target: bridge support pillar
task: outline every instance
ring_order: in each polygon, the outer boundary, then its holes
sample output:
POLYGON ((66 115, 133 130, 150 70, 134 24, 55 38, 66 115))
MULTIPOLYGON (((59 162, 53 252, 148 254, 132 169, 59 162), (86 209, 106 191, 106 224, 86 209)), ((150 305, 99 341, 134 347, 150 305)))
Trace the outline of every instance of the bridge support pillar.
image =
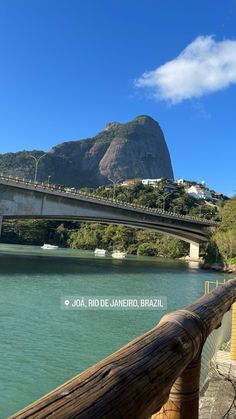
POLYGON ((189 258, 191 259, 198 260, 199 258, 199 245, 200 247, 199 243, 193 242, 191 242, 190 245, 190 249, 189 258))
POLYGON ((0 237, 1 235, 2 228, 3 216, 0 215, 0 237))

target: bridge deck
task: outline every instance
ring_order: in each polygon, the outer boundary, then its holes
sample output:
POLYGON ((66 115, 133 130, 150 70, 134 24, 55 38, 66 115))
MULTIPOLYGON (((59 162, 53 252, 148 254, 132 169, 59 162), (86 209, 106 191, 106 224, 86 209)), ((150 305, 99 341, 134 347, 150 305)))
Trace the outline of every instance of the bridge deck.
POLYGON ((156 208, 152 208, 120 201, 109 199, 100 198, 100 197, 89 194, 80 190, 75 190, 70 188, 62 187, 58 185, 50 184, 46 183, 34 182, 30 180, 21 179, 16 177, 0 175, 0 184, 7 185, 19 188, 41 192, 48 194, 81 200, 88 202, 102 204, 117 208, 118 207, 121 209, 128 209, 137 212, 145 213, 154 215, 158 215, 165 218, 176 220, 183 220, 186 222, 193 222, 200 225, 205 226, 213 226, 217 224, 217 223, 207 219, 185 215, 180 214, 166 211, 156 208))

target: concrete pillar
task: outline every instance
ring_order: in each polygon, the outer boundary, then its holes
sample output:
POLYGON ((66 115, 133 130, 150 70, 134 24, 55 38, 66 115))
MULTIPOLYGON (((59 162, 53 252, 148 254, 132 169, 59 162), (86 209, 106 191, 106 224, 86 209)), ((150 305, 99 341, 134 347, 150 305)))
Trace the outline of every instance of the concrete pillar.
POLYGON ((193 242, 191 242, 190 245, 190 251, 189 255, 190 259, 198 260, 199 258, 199 245, 200 247, 199 243, 193 242))
POLYGON ((0 215, 0 237, 1 235, 2 228, 3 216, 0 215))

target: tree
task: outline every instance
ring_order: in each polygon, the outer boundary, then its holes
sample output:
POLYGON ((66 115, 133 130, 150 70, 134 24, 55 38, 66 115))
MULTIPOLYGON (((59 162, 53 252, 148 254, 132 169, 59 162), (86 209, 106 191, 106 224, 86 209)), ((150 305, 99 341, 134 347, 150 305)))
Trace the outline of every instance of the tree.
POLYGON ((158 248, 156 244, 152 243, 142 243, 138 246, 137 253, 138 255, 143 256, 157 256, 158 254, 158 248))
POLYGON ((67 242, 68 236, 68 230, 69 229, 65 228, 64 224, 60 224, 56 229, 55 236, 55 242, 60 246, 65 246, 67 242))
POLYGON ((234 197, 226 201, 224 205, 220 210, 220 214, 222 219, 220 225, 219 230, 222 231, 227 231, 236 228, 236 196, 234 196, 234 197))
POLYGON ((215 232, 212 237, 211 243, 208 247, 206 251, 206 256, 205 258, 207 262, 214 262, 222 260, 227 262, 227 260, 231 259, 236 257, 236 196, 231 199, 227 200, 224 204, 220 209, 221 221, 215 232), (214 253, 215 255, 215 260, 212 260, 214 253), (216 251, 212 251, 213 248, 216 251))
POLYGON ((230 259, 236 257, 236 228, 232 228, 234 229, 230 229, 227 231, 222 231, 224 232, 219 231, 215 236, 214 238, 220 253, 223 257, 225 260, 230 259))
POLYGON ((82 224, 80 230, 71 234, 68 240, 68 244, 73 248, 78 248, 90 250, 94 250, 95 248, 100 246, 102 239, 103 234, 104 226, 96 223, 97 224, 82 224))
POLYGON ((179 258, 188 255, 189 247, 188 243, 174 237, 164 235, 162 238, 161 242, 159 245, 159 254, 160 254, 165 257, 174 258, 179 258))

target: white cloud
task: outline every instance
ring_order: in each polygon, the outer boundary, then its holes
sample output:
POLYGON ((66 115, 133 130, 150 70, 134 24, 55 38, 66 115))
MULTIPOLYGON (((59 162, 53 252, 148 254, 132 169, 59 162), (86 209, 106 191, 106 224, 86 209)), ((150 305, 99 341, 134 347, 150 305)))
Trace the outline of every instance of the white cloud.
POLYGON ((136 87, 145 87, 150 88, 152 93, 155 98, 168 101, 175 104, 187 99, 200 97, 206 94, 220 90, 227 87, 231 84, 236 83, 236 40, 226 40, 218 42, 211 36, 199 36, 181 52, 179 56, 154 70, 145 72, 140 78, 135 81, 136 87))

